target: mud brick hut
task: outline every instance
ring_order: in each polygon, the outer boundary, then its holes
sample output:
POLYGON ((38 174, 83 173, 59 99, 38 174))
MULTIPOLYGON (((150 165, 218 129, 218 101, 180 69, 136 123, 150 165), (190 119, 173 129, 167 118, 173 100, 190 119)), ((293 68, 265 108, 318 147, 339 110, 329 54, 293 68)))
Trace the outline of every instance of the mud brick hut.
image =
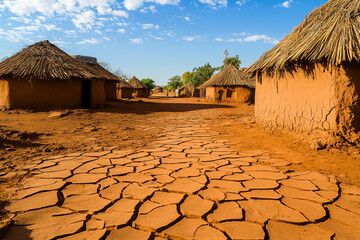
POLYGON ((123 79, 122 80, 121 78, 120 83, 117 84, 117 97, 118 99, 125 98, 132 98, 132 89, 133 89, 131 85, 123 79))
POLYGON ((256 76, 256 104, 255 109, 256 121, 272 129, 286 129, 302 131, 307 131, 316 129, 323 130, 341 135, 348 141, 353 142, 358 140, 358 133, 360 129, 360 106, 359 102, 360 84, 360 0, 332 0, 315 10, 298 26, 276 46, 265 54, 248 69, 256 76))
POLYGON ((244 72, 244 69, 240 70, 235 67, 231 64, 230 64, 224 68, 224 69, 209 80, 200 86, 199 89, 206 89, 206 99, 211 101, 228 102, 245 103, 249 103, 253 102, 255 91, 255 79, 249 77, 249 75, 244 72))
POLYGON ((105 97, 106 101, 113 101, 117 99, 117 83, 119 82, 119 78, 107 70, 97 63, 97 59, 93 57, 78 55, 70 55, 74 58, 80 61, 85 63, 92 69, 94 74, 101 76, 103 77, 104 83, 105 97))
POLYGON ((67 108, 84 107, 86 108, 99 106, 105 104, 104 77, 83 63, 73 58, 48 41, 42 41, 30 46, 18 53, 0 63, 0 108, 46 109, 51 108, 67 108))
POLYGON ((148 97, 149 95, 149 88, 138 80, 134 75, 128 82, 132 87, 133 88, 132 97, 148 97))
POLYGON ((180 94, 179 92, 180 97, 200 97, 200 90, 195 87, 197 86, 192 85, 190 82, 184 85, 184 86, 180 88, 180 94))

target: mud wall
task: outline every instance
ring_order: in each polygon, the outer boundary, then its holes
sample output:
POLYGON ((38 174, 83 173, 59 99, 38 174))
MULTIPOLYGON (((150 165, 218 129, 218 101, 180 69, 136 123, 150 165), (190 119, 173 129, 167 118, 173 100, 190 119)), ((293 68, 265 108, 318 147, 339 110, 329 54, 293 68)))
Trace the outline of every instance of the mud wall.
POLYGON ((118 99, 125 98, 131 98, 132 96, 132 89, 130 88, 120 88, 118 89, 117 90, 117 97, 118 99))
POLYGON ((105 102, 106 102, 105 97, 105 87, 104 80, 95 79, 92 83, 92 107, 99 107, 104 106, 105 102))
POLYGON ((0 80, 0 109, 5 109, 10 108, 10 104, 9 87, 9 82, 6 80, 0 80))
POLYGON ((19 108, 32 109, 41 108, 64 107, 81 107, 81 80, 60 80, 56 81, 52 80, 46 81, 35 81, 30 83, 26 80, 21 80, 13 79, 9 81, 9 88, 10 104, 11 108, 19 108))
POLYGON ((245 87, 207 87, 206 90, 206 99, 211 101, 215 101, 232 102, 241 103, 252 102, 253 96, 253 91, 251 88, 247 87, 243 86, 245 87))
POLYGON ((336 84, 338 76, 336 69, 332 72, 320 65, 316 65, 311 72, 307 72, 300 70, 290 73, 286 72, 282 74, 275 73, 272 77, 265 74, 259 75, 256 84, 255 111, 255 115, 256 121, 271 129, 277 129, 275 128, 304 131, 314 129, 327 130, 335 130, 337 126, 336 119, 337 119, 336 108, 337 101, 336 94, 336 84))
POLYGON ((117 96, 116 90, 117 92, 116 86, 117 82, 115 81, 105 81, 105 93, 106 101, 110 101, 118 99, 117 98, 116 94, 117 96))
POLYGON ((132 95, 132 97, 147 97, 149 96, 149 92, 148 89, 143 88, 141 89, 134 89, 132 95))

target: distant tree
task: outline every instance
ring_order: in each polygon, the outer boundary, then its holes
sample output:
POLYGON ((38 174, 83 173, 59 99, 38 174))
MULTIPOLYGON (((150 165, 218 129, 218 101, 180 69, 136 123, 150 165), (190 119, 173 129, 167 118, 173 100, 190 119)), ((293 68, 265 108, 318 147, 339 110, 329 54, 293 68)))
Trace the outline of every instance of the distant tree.
POLYGON ((130 79, 130 76, 126 74, 119 68, 118 68, 115 70, 111 72, 120 79, 122 79, 126 80, 126 81, 130 79))
POLYGON ((112 72, 112 68, 110 63, 106 62, 98 61, 98 64, 110 72, 112 72))
POLYGON ((140 80, 141 82, 149 88, 152 89, 156 87, 155 82, 155 81, 149 78, 144 79, 140 80))
POLYGON ((192 85, 196 85, 198 86, 209 80, 212 76, 214 72, 218 70, 220 68, 214 68, 208 63, 207 63, 200 67, 195 67, 193 70, 194 75, 190 80, 192 83, 192 85))
POLYGON ((171 91, 173 91, 178 88, 182 86, 182 80, 180 76, 177 75, 169 79, 168 84, 166 87, 166 90, 171 91))
POLYGON ((0 61, 0 62, 5 61, 8 57, 9 56, 4 56, 0 61))
POLYGON ((229 58, 227 57, 224 59, 223 64, 220 68, 221 70, 223 69, 230 64, 231 64, 237 68, 238 69, 240 69, 241 61, 239 58, 239 55, 234 56, 236 57, 229 57, 229 58))
POLYGON ((195 73, 187 71, 188 72, 185 72, 182 76, 183 81, 183 85, 186 85, 190 80, 191 82, 192 77, 193 79, 195 75, 195 73))

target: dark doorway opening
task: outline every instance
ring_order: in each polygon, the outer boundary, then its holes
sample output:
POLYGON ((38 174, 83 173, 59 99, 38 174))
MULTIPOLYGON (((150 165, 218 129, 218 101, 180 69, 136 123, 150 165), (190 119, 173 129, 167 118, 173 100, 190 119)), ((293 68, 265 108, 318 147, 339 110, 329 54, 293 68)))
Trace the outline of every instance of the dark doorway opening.
POLYGON ((81 106, 84 108, 91 108, 91 101, 92 93, 91 95, 92 89, 92 81, 88 80, 83 80, 82 83, 82 93, 81 106))
POLYGON ((233 91, 229 89, 227 89, 227 95, 226 93, 227 98, 231 98, 233 93, 233 91))

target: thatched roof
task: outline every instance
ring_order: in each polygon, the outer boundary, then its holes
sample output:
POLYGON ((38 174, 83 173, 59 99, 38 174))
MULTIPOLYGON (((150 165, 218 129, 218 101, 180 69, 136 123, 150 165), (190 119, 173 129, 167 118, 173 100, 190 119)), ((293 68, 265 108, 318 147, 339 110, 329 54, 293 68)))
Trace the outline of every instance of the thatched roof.
POLYGON ((96 64, 87 63, 86 62, 87 66, 91 67, 93 73, 99 78, 107 80, 115 81, 119 81, 119 78, 101 66, 102 65, 96 64))
POLYGON ((84 79, 99 78, 94 71, 89 68, 86 64, 74 59, 56 46, 47 41, 41 41, 30 46, 9 58, 0 63, 0 77, 9 77, 21 79, 25 79, 29 81, 38 80, 51 80, 56 79, 65 80, 73 78, 80 78, 84 79))
POLYGON ((249 75, 245 73, 244 69, 240 70, 235 67, 231 64, 230 64, 226 67, 220 72, 214 76, 209 80, 197 88, 202 89, 207 87, 216 86, 249 86, 247 87, 255 88, 255 79, 251 78, 250 77, 249 75))
POLYGON ((333 66, 337 66, 343 62, 360 61, 360 0, 331 0, 312 12, 309 16, 276 46, 265 54, 248 69, 249 72, 270 72, 276 70, 285 70, 290 69, 299 63, 303 62, 307 63, 324 62, 333 66))
POLYGON ((132 88, 130 89, 134 88, 127 82, 123 79, 121 79, 117 86, 119 87, 117 88, 132 88))
POLYGON ((138 80, 134 75, 128 82, 132 87, 136 89, 141 89, 146 88, 148 87, 139 81, 141 80, 138 80))

